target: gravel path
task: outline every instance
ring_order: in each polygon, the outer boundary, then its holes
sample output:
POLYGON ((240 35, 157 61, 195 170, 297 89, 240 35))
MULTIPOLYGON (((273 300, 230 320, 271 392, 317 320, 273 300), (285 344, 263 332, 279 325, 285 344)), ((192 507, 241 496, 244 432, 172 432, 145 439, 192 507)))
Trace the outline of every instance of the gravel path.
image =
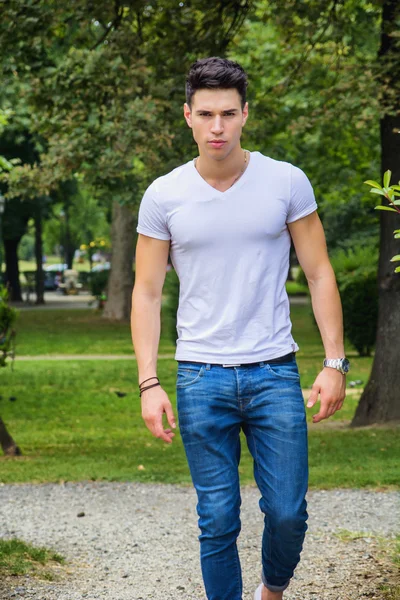
MULTIPOLYGON (((65 567, 54 567, 57 581, 46 581, 31 577, 9 578, 0 583, 0 600, 27 598, 39 600, 148 600, 205 600, 198 557, 196 501, 195 492, 191 487, 130 483, 83 482, 60 484, 30 484, 0 485, 0 507, 1 537, 19 537, 36 545, 45 545, 58 551, 68 559, 65 567)), ((360 598, 380 598, 378 585, 394 578, 394 568, 380 553, 377 536, 390 538, 400 531, 400 494, 396 492, 376 492, 364 490, 334 490, 330 491, 310 491, 308 495, 309 526, 301 559, 284 600, 354 600, 360 598), (355 537, 340 535, 342 529, 359 533, 355 537)), ((258 506, 259 494, 256 487, 242 487, 242 531, 238 541, 242 564, 244 585, 243 600, 251 600, 259 581, 260 565, 260 540, 263 522, 258 506)))

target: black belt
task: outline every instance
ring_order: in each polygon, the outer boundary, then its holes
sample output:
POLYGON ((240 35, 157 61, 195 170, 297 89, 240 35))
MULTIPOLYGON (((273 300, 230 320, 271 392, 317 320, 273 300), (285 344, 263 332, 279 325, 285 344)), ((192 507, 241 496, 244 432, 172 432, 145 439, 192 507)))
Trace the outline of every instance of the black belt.
MULTIPOLYGON (((225 363, 224 364, 218 363, 208 363, 213 364, 217 366, 222 366, 226 367, 233 366, 253 366, 258 365, 261 363, 268 364, 286 362, 290 360, 295 356, 294 351, 283 356, 276 358, 268 360, 254 362, 250 363, 234 364, 230 365, 225 363)), ((179 360, 179 362, 187 363, 200 362, 198 361, 191 361, 179 360)))

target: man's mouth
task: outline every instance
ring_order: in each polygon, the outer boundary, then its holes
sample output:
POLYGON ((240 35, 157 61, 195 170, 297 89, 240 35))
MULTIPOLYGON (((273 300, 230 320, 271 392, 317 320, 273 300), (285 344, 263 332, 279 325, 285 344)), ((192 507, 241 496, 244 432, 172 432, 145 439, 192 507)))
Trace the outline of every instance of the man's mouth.
POLYGON ((214 148, 221 148, 226 142, 223 140, 212 140, 208 143, 214 148))

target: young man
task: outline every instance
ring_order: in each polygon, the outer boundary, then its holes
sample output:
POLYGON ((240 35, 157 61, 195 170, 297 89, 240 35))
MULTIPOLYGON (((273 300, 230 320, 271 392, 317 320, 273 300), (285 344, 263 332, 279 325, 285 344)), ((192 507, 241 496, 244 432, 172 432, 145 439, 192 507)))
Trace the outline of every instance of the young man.
POLYGON ((236 63, 216 57, 199 60, 191 66, 187 79, 184 116, 198 146, 199 156, 153 182, 145 193, 139 210, 136 273, 132 307, 132 336, 137 359, 143 418, 151 433, 170 444, 174 436, 175 418, 171 404, 156 375, 160 325, 161 296, 169 253, 181 284, 177 320, 177 401, 180 430, 198 500, 201 565, 208 600, 242 600, 242 577, 236 542, 240 529, 240 493, 238 467, 240 456, 240 429, 244 431, 254 462, 254 475, 261 494, 260 507, 266 518, 262 542, 262 581, 255 593, 255 600, 281 600, 298 563, 307 527, 306 494, 308 483, 308 455, 305 410, 295 353, 299 349, 291 334, 289 303, 285 287, 288 272, 291 238, 310 287, 313 308, 323 341, 327 361, 315 381, 307 406, 313 406, 320 395, 321 408, 312 420, 316 423, 334 414, 343 405, 348 362, 344 355, 341 303, 312 189, 306 175, 296 167, 241 148, 240 137, 248 116, 246 72, 236 63), (164 412, 170 427, 163 429, 164 412))

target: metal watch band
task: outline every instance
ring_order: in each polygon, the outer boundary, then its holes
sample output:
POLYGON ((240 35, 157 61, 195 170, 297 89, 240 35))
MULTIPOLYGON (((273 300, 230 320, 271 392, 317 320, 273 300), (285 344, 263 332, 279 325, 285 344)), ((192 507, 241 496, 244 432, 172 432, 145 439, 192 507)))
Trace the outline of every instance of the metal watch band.
POLYGON ((348 372, 350 363, 346 357, 340 357, 342 358, 330 359, 325 359, 323 363, 323 366, 333 368, 339 371, 343 374, 345 374, 348 372))

